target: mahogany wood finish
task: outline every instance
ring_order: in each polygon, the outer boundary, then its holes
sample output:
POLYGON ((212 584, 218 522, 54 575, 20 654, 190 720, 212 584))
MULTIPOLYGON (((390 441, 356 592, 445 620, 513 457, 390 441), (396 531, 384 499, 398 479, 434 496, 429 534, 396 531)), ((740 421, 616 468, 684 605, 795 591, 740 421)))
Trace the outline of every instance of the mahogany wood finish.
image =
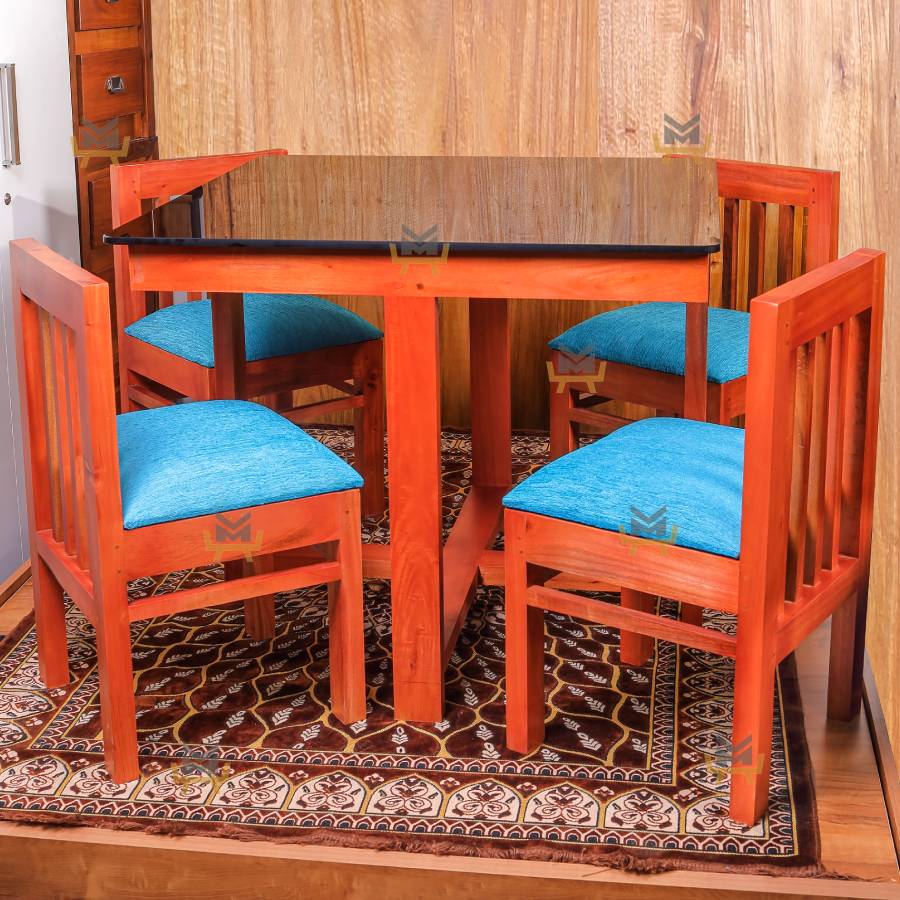
MULTIPOLYGON (((395 707, 398 717, 418 721, 437 721, 443 716, 443 669, 463 622, 477 579, 502 583, 502 560, 490 549, 501 518, 500 502, 509 482, 510 422, 508 411, 511 355, 508 342, 508 302, 498 298, 534 295, 568 301, 596 295, 617 300, 673 299, 704 306, 708 300, 708 260, 706 256, 627 253, 587 258, 552 256, 481 257, 451 256, 443 266, 413 266, 405 273, 389 256, 297 253, 237 248, 188 248, 133 245, 122 260, 132 292, 206 289, 213 292, 305 290, 320 294, 369 293, 385 296, 388 458, 392 547, 365 545, 363 556, 368 577, 392 577, 395 707), (477 479, 443 548, 440 523, 440 394, 437 296, 469 296, 470 380, 473 387, 473 477, 477 479)), ((688 573, 682 580, 707 605, 715 605, 716 597, 733 596, 736 581, 726 566, 707 573, 706 581, 695 584, 688 573), (731 591, 714 592, 715 585, 731 584, 731 591)), ((628 550, 618 545, 618 558, 628 559, 628 550)))
MULTIPOLYGON (((121 403, 123 411, 170 403, 179 396, 195 399, 236 398, 265 398, 266 404, 297 421, 308 421, 308 414, 347 410, 354 411, 355 465, 365 481, 362 491, 363 514, 377 517, 384 511, 384 418, 382 341, 370 341, 249 362, 245 360, 242 294, 209 287, 212 304, 215 367, 209 369, 126 335, 124 329, 150 312, 146 292, 136 288, 129 272, 129 247, 114 247, 117 291, 116 297, 121 403), (335 384, 342 393, 323 410, 294 405, 293 390, 335 384)), ((284 150, 191 159, 155 161, 111 167, 113 223, 116 227, 140 216, 143 203, 166 203, 173 195, 184 195, 208 181, 260 157, 283 156, 284 150)), ((171 292, 159 292, 159 303, 171 304, 171 292)), ((284 292, 298 293, 296 282, 284 292)), ((195 299, 200 295, 195 289, 190 298, 195 299)))
POLYGON ((79 57, 77 67, 79 98, 83 123, 94 123, 142 111, 144 103, 143 90, 143 59, 140 47, 92 53, 79 57))
MULTIPOLYGON (((285 146, 292 153, 423 154, 545 156, 640 156, 664 150, 664 111, 681 121, 701 115, 701 146, 710 156, 841 170, 841 253, 863 246, 900 247, 900 167, 894 164, 900 129, 890 86, 900 70, 900 40, 890 40, 893 0, 789 4, 776 16, 767 0, 733 0, 716 4, 682 0, 616 4, 593 0, 576 3, 446 3, 441 0, 370 0, 345 16, 327 4, 300 4, 271 0, 242 5, 215 0, 153 0, 156 58, 179 61, 179 66, 157 65, 156 98, 164 155, 172 157, 237 151, 249 147, 285 146), (260 96, 267 98, 263 114, 246 114, 260 96)), ((874 540, 869 645, 894 747, 900 745, 900 567, 895 563, 900 526, 900 429, 882 427, 874 540)), ((548 339, 609 306, 593 301, 571 304, 536 300, 512 305, 511 331, 519 363, 514 364, 513 421, 517 428, 546 429, 548 381, 543 355, 548 339)), ((447 425, 469 427, 466 304, 453 301, 442 303, 443 409, 447 425)), ((884 384, 900 384, 900 316, 885 315, 884 384)), ((900 390, 882 391, 882 421, 900 421, 900 390)), ((380 324, 380 298, 353 296, 348 305, 380 324)), ((888 297, 900 297, 900 266, 888 265, 888 297)), ((637 408, 617 411, 632 418, 642 412, 637 408)))
POLYGON ((77 22, 79 30, 87 30, 131 26, 139 26, 141 22, 141 0, 116 0, 112 2, 108 0, 77 0, 77 22))
POLYGON ((457 297, 462 283, 469 298, 532 297, 578 301, 589 295, 630 303, 645 300, 707 303, 709 287, 709 259, 705 256, 646 253, 610 254, 589 258, 545 255, 476 257, 456 256, 440 267, 414 266, 406 273, 387 255, 341 254, 338 266, 334 254, 295 254, 280 251, 254 252, 240 248, 204 248, 196 257, 177 247, 131 247, 127 261, 133 290, 152 291, 171 290, 173 284, 197 283, 198 268, 202 268, 203 283, 212 291, 251 291, 264 279, 268 290, 284 292, 300 277, 306 290, 321 293, 359 290, 371 294, 416 297, 457 297))
MULTIPOLYGON (((720 160, 716 164, 720 201, 722 248, 711 260, 710 305, 747 311, 749 301, 755 296, 836 258, 838 250, 839 172, 720 160)), ((563 391, 550 391, 551 458, 577 448, 581 425, 606 434, 630 420, 601 410, 608 401, 624 401, 646 407, 665 415, 683 415, 727 424, 746 410, 746 377, 721 384, 708 382, 689 397, 696 416, 688 412, 685 378, 622 363, 606 362, 601 396, 587 385, 569 382, 563 391)), ((692 365, 697 365, 706 346, 705 333, 701 344, 699 310, 688 307, 686 370, 689 382, 692 365)), ((560 352, 550 352, 548 359, 557 372, 564 360, 560 352)))
POLYGON ((113 159, 119 162, 153 158, 158 154, 155 132, 150 0, 66 0, 67 6, 73 133, 77 147, 73 167, 77 183, 81 260, 84 267, 112 284, 114 277, 112 248, 103 243, 102 237, 111 227, 109 168, 113 159), (123 91, 110 93, 105 80, 116 74, 124 79, 123 91))
MULTIPOLYGON (((128 232, 130 244, 115 246, 123 274, 133 293, 205 290, 215 295, 254 291, 384 296, 391 526, 391 547, 364 546, 362 555, 367 576, 392 578, 395 707, 398 717, 416 721, 436 721, 443 717, 443 674, 479 579, 502 583, 502 554, 490 550, 501 520, 501 500, 510 483, 511 403, 510 297, 581 301, 590 296, 613 300, 679 300, 705 308, 709 294, 709 244, 696 245, 695 227, 679 213, 663 229, 651 204, 637 203, 625 222, 608 225, 584 222, 568 233, 567 240, 595 239, 604 229, 629 243, 602 253, 575 242, 562 253, 527 243, 537 234, 525 231, 520 242, 512 220, 499 222, 488 213, 496 197, 516 195, 507 169, 497 163, 502 177, 497 187, 480 182, 472 200, 485 214, 468 213, 466 238, 484 241, 435 264, 425 258, 412 265, 382 250, 347 249, 343 238, 371 238, 379 245, 392 236, 386 219, 383 232, 343 230, 322 224, 316 233, 302 209, 289 228, 275 215, 270 233, 256 221, 268 214, 249 209, 232 234, 252 235, 247 246, 165 243, 159 239, 177 235, 176 206, 158 220, 145 217, 114 234, 120 242, 128 232), (473 485, 450 534, 441 540, 440 354, 438 298, 468 297, 469 377, 473 400, 473 485), (643 243, 651 235, 667 235, 666 252, 643 243), (267 246, 266 235, 292 243, 267 246)), ((652 159, 650 169, 672 180, 677 173, 711 172, 711 167, 652 159)), ((459 200, 436 190, 416 221, 454 208, 459 200), (444 208, 434 198, 448 199, 444 208)), ((335 217, 346 217, 339 201, 347 184, 321 183, 319 191, 335 198, 335 217)), ((558 237, 572 224, 550 223, 543 238, 558 237)), ((705 384, 705 363, 696 362, 691 377, 705 384)), ((431 162, 406 161, 418 178, 431 162)), ((610 200, 592 213, 609 215, 618 207, 610 200)), ((698 186, 687 189, 700 211, 698 186)), ((694 588, 704 598, 711 592, 707 585, 694 588)), ((254 171, 263 179, 260 160, 253 161, 254 171)), ((219 185, 206 195, 225 197, 219 185)), ((268 196, 272 190, 261 183, 259 190, 268 196)), ((648 196, 633 185, 634 196, 648 196)))
MULTIPOLYGON (((128 604, 126 588, 129 578, 242 557, 247 546, 215 544, 217 515, 204 516, 125 531, 120 491, 108 295, 106 283, 34 241, 26 240, 11 243, 14 302, 24 440, 30 536, 41 674, 48 689, 69 681, 63 597, 65 589, 96 629, 102 722, 107 767, 113 780, 124 783, 139 776, 129 625, 132 621, 182 610, 245 600, 315 583, 329 583, 331 675, 334 714, 344 721, 357 721, 365 716, 364 661, 358 491, 345 491, 246 509, 256 530, 255 573, 234 580, 128 604), (326 545, 329 561, 276 570, 271 556, 277 552, 310 545, 326 545)), ((260 629, 273 625, 265 605, 250 626, 260 629)))
POLYGON ((620 534, 513 510, 506 511, 507 699, 508 745, 521 753, 533 750, 543 736, 542 610, 548 609, 627 629, 622 648, 623 662, 641 662, 647 648, 635 635, 663 638, 736 658, 731 799, 731 817, 748 825, 759 819, 767 804, 775 667, 830 614, 832 618, 828 713, 847 720, 860 711, 877 436, 884 283, 884 253, 861 250, 767 291, 752 300, 741 550, 737 560, 672 546, 663 554, 655 541, 635 538, 631 566, 622 566, 620 534), (697 605, 737 608, 737 638, 655 615, 650 601, 657 594, 697 605), (624 590, 622 606, 581 598, 544 585, 547 573, 563 571, 619 582, 624 590), (712 584, 723 590, 718 603, 709 595, 712 584))

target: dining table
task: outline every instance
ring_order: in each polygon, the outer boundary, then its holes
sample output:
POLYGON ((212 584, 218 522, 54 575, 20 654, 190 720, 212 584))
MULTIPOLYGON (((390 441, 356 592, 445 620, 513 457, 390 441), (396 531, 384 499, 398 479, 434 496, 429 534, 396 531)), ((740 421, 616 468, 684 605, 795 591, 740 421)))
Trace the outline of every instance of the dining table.
POLYGON ((502 523, 502 499, 512 483, 511 363, 517 349, 510 333, 510 304, 522 299, 568 301, 677 302, 686 303, 685 417, 706 419, 706 369, 710 258, 719 248, 718 194, 714 161, 696 157, 604 158, 274 155, 258 156, 202 185, 178 186, 171 199, 103 236, 117 252, 116 291, 205 293, 212 301, 216 359, 227 350, 218 337, 243 316, 242 292, 371 296, 384 298, 389 545, 363 545, 364 575, 391 579, 393 677, 396 718, 435 723, 445 716, 444 674, 479 582, 490 572, 494 581, 502 581, 502 551, 493 548, 502 523), (469 375, 471 390, 471 487, 446 538, 442 522, 440 298, 468 298, 469 375))

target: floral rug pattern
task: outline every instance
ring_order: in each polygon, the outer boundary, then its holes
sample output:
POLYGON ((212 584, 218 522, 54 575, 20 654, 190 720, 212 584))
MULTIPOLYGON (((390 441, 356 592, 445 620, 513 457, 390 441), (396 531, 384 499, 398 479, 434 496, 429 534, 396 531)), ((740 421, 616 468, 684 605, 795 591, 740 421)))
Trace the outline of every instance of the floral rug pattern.
MULTIPOLYGON (((93 629, 74 606, 67 616, 72 680, 67 688, 43 690, 38 671, 33 623, 28 618, 0 649, 0 817, 274 840, 307 841, 450 853, 584 861, 650 871, 673 867, 809 873, 818 870, 818 839, 814 798, 793 660, 785 662, 779 675, 769 812, 759 825, 746 829, 727 818, 733 661, 659 641, 651 663, 643 668, 618 664, 618 631, 552 614, 546 616, 548 726, 546 744, 525 758, 505 749, 503 590, 481 587, 447 669, 447 718, 425 725, 392 720, 390 582, 367 580, 366 587, 367 717, 345 726, 329 714, 326 591, 316 587, 280 596, 277 608, 277 635, 272 641, 253 641, 245 636, 240 604, 183 613, 133 624, 133 654, 142 776, 124 786, 110 782, 103 767, 93 629)), ((449 524, 468 486, 468 441, 462 434, 445 435, 445 505, 449 524)), ((216 567, 133 581, 133 598, 165 593, 222 577, 216 567)), ((545 438, 516 438, 516 469, 522 475, 544 459, 545 438)), ((349 433, 338 429, 314 432, 340 452, 349 453, 349 433)), ((367 524, 369 540, 385 540, 387 521, 367 524)), ((735 626, 726 615, 714 615, 706 623, 728 631, 735 626)), ((663 600, 663 614, 675 615, 675 605, 663 600)))

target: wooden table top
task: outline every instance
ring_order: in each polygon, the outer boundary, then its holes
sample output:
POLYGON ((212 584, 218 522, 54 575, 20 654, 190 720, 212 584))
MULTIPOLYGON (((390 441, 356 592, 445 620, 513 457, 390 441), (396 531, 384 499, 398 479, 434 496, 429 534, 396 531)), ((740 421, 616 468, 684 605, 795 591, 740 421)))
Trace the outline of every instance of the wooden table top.
POLYGON ((104 236, 107 243, 289 248, 301 250, 384 251, 393 243, 402 255, 430 255, 445 244, 456 253, 487 254, 558 253, 585 255, 607 252, 651 252, 709 254, 719 248, 718 194, 714 161, 694 158, 606 158, 382 156, 268 156, 259 157, 204 185, 192 195, 174 200, 104 236))

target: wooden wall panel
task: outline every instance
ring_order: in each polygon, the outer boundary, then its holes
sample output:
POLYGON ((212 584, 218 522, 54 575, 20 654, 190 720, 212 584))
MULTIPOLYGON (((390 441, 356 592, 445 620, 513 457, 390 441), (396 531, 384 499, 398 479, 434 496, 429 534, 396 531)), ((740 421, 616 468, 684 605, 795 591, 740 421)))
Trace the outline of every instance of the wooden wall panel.
MULTIPOLYGON (((889 250, 889 285, 869 647, 896 747, 900 748, 900 443, 897 438, 900 272, 893 254, 900 250, 900 132, 896 86, 900 77, 900 15, 888 0, 620 0, 299 0, 154 0, 154 42, 158 129, 163 157, 283 146, 295 153, 575 154, 652 155, 665 112, 681 120, 700 112, 709 155, 842 170, 841 253, 867 245, 889 250)), ((543 425, 547 386, 542 354, 546 340, 599 306, 531 301, 514 306, 515 423, 521 428, 543 425)), ((443 342, 448 361, 444 381, 444 416, 449 424, 466 424, 468 387, 463 301, 443 303, 443 342)), ((348 301, 378 322, 379 300, 348 301)))

